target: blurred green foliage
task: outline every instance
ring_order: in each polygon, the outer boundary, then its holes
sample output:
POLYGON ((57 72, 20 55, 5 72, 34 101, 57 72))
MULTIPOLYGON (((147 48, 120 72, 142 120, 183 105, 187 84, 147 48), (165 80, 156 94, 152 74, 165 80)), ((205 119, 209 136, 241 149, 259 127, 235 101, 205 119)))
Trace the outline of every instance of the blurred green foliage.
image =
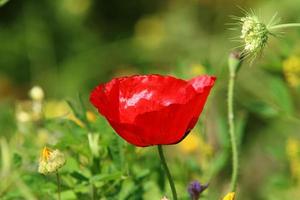
MULTIPOLYGON (((148 73, 172 74, 182 78, 189 78, 204 73, 215 74, 218 78, 217 84, 212 93, 196 129, 197 137, 202 139, 212 150, 211 157, 206 158, 203 144, 197 146, 197 153, 188 153, 179 145, 167 147, 168 160, 181 199, 188 199, 186 188, 190 181, 197 179, 203 183, 210 182, 209 188, 201 199, 220 199, 227 191, 231 171, 230 160, 230 153, 226 115, 227 57, 232 48, 239 45, 229 39, 240 34, 228 31, 227 23, 232 23, 230 15, 242 16, 243 12, 238 7, 255 10, 267 21, 277 11, 283 22, 300 22, 300 9, 298 0, 275 1, 263 0, 248 1, 226 0, 178 0, 156 1, 136 0, 130 1, 78 0, 6 1, 1 0, 0 5, 0 141, 1 146, 0 169, 0 199, 56 199, 56 182, 55 175, 44 176, 37 173, 39 154, 44 145, 59 149, 66 154, 67 164, 60 170, 62 185, 62 199, 90 199, 95 195, 100 199, 159 199, 165 195, 170 196, 169 188, 161 170, 157 153, 154 148, 139 149, 127 144, 116 135, 103 118, 97 116, 95 122, 87 121, 86 111, 93 112, 88 102, 88 94, 98 83, 106 81, 115 76, 148 73), (40 85, 46 92, 45 109, 42 119, 20 121, 18 107, 28 101, 28 90, 34 85, 40 85), (50 118, 56 108, 61 113, 50 118), (77 93, 82 94, 82 100, 78 100, 77 93), (71 102, 72 111, 65 101, 71 102), (52 113, 45 110, 52 103, 49 109, 52 113)), ((290 144, 288 140, 299 141, 300 115, 300 86, 290 84, 288 72, 284 71, 285 61, 294 56, 300 60, 300 29, 287 30, 281 38, 271 38, 263 54, 251 66, 246 64, 241 68, 237 82, 235 101, 236 119, 241 160, 238 199, 254 200, 300 199, 300 171, 300 156, 289 156, 291 151, 300 154, 300 145, 290 144)), ((296 78, 300 67, 295 63, 293 68, 296 78)))

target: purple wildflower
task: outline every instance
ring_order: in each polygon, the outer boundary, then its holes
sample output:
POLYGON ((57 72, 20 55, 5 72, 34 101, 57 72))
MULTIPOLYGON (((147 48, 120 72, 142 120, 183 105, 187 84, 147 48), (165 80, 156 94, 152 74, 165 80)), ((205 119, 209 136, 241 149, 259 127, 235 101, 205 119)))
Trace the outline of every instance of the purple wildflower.
POLYGON ((200 196, 200 195, 208 186, 208 184, 206 184, 202 185, 201 183, 197 181, 194 181, 189 184, 188 191, 192 200, 198 200, 200 196))

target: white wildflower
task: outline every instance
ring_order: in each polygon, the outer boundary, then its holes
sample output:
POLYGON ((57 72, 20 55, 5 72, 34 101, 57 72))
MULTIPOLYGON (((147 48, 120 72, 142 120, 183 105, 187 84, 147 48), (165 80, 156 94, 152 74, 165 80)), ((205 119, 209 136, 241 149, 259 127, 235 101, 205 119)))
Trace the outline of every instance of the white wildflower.
POLYGON ((48 174, 54 172, 55 172, 64 165, 66 161, 63 153, 56 149, 54 150, 52 150, 46 147, 44 147, 40 158, 38 172, 44 174, 48 174))
POLYGON ((257 16, 247 16, 242 18, 241 17, 242 27, 241 34, 240 38, 243 39, 244 45, 244 49, 245 53, 255 54, 264 48, 268 40, 269 34, 269 32, 266 25, 259 20, 257 16))
POLYGON ((29 92, 29 95, 32 100, 37 101, 42 101, 44 98, 44 93, 43 89, 39 86, 34 86, 34 88, 33 86, 29 92))

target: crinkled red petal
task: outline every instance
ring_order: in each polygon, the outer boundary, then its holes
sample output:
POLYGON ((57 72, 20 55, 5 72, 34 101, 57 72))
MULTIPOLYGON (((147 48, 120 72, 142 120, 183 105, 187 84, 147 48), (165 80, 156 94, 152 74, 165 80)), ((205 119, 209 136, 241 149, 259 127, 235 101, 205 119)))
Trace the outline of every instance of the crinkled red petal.
POLYGON ((91 94, 90 100, 103 116, 105 116, 116 132, 123 138, 130 143, 139 146, 145 146, 161 144, 173 144, 181 141, 188 131, 194 127, 203 108, 210 90, 214 83, 216 77, 208 76, 200 76, 188 81, 186 81, 169 76, 153 75, 145 75, 143 76, 134 76, 114 79, 106 84, 99 85, 91 94))

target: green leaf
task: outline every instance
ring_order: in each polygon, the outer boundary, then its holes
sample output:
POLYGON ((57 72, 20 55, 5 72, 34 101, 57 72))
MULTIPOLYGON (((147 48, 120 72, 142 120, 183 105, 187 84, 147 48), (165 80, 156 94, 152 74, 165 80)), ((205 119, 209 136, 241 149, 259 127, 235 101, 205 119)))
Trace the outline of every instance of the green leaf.
POLYGON ((0 6, 2 6, 6 4, 6 2, 7 4, 9 0, 0 0, 0 6))
POLYGON ((69 190, 61 192, 61 198, 65 200, 70 200, 77 199, 77 197, 75 193, 73 192, 75 191, 69 190))
POLYGON ((270 80, 271 83, 270 83, 273 95, 273 97, 280 110, 280 111, 284 112, 288 114, 293 114, 293 110, 294 110, 291 96, 286 85, 282 80, 273 78, 275 79, 273 79, 270 80))
POLYGON ((114 172, 116 173, 108 174, 102 174, 96 175, 92 177, 91 176, 90 182, 94 183, 101 182, 106 182, 112 180, 121 179, 122 177, 122 172, 114 172))
POLYGON ((76 172, 72 172, 71 175, 72 177, 77 178, 75 179, 82 181, 80 182, 84 181, 88 181, 88 178, 84 176, 84 175, 80 173, 75 171, 76 172))
POLYGON ((16 153, 14 153, 13 156, 13 164, 16 168, 21 167, 23 159, 22 161, 22 159, 21 155, 20 155, 16 153))
POLYGON ((253 101, 250 101, 246 106, 248 110, 254 113, 258 114, 263 117, 267 118, 271 118, 277 116, 279 114, 277 110, 273 107, 267 103, 257 100, 253 101))

